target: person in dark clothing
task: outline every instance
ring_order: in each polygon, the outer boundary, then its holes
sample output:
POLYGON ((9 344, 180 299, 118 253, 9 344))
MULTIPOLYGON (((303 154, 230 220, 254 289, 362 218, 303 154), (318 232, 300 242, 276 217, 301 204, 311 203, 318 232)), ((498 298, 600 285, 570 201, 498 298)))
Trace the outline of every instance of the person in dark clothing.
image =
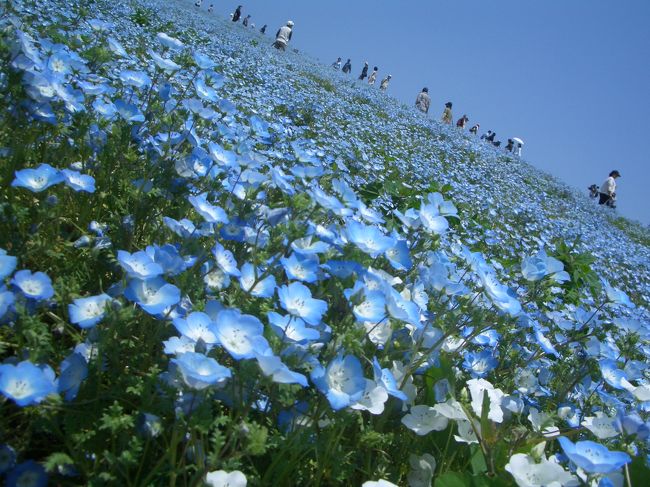
POLYGON ((260 30, 260 33, 265 34, 267 27, 266 23, 260 30))
POLYGON ((616 208, 616 182, 615 180, 621 176, 618 170, 614 170, 610 172, 608 177, 605 181, 601 186, 599 192, 599 205, 605 205, 612 208, 616 208))
POLYGON ((508 139, 507 146, 506 144, 505 150, 511 152, 513 151, 514 147, 514 142, 512 139, 508 139))
POLYGON ((468 115, 464 115, 457 121, 456 126, 459 128, 464 129, 466 125, 466 124, 469 120, 470 119, 466 116, 468 115))
POLYGON ((485 140, 489 142, 494 144, 494 141, 496 134, 495 132, 488 132, 489 134, 486 138, 485 140))
POLYGON ((236 9, 232 16, 232 21, 234 22, 238 22, 241 16, 241 11, 242 7, 240 4, 236 9))
POLYGON ((365 62, 361 73, 358 79, 360 80, 364 80, 368 75, 368 71, 369 67, 368 62, 365 62))
POLYGON ((474 135, 477 135, 478 130, 480 126, 479 124, 476 124, 470 128, 469 131, 471 133, 474 135))
POLYGON ((342 72, 349 74, 350 73, 352 69, 351 65, 351 61, 349 58, 344 65, 342 69, 342 72))
POLYGON ((244 19, 243 21, 243 25, 244 27, 248 27, 249 23, 249 19, 251 18, 251 15, 247 15, 244 19))

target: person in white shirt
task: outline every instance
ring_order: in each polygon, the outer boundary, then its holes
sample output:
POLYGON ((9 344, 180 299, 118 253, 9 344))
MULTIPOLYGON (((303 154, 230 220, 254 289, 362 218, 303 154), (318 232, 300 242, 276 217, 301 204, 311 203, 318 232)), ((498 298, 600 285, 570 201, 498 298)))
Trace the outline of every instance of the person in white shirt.
POLYGON ((294 25, 293 21, 289 20, 286 25, 280 28, 276 34, 276 39, 273 45, 275 48, 284 51, 292 37, 292 29, 294 25))
POLYGON ((600 193, 599 204, 601 205, 605 204, 606 206, 615 207, 616 189, 616 182, 615 180, 621 176, 618 170, 614 170, 609 173, 609 176, 601 186, 599 191, 600 193))

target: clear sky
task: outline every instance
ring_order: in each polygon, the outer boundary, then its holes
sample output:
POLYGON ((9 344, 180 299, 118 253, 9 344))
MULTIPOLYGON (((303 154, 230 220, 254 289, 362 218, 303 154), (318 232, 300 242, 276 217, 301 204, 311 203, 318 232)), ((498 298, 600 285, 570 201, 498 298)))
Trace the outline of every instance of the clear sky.
MULTIPOLYGON (((453 101, 455 120, 466 112, 471 124, 480 123, 482 132, 492 129, 503 142, 514 135, 525 140, 524 159, 586 193, 590 183, 601 184, 611 170, 618 169, 623 176, 617 180, 618 213, 650 225, 650 0, 411 0, 407 1, 369 0, 242 0, 244 15, 249 14, 258 28, 267 23, 270 36, 289 19, 295 22, 292 46, 330 64, 339 56, 352 59, 353 75, 357 77, 365 61, 380 68, 380 75, 393 74, 388 93, 411 105, 422 86, 428 86, 432 101, 430 116, 439 118, 446 101, 453 101)), ((238 4, 219 0, 204 0, 203 9, 213 2, 216 15, 227 16, 238 4)))

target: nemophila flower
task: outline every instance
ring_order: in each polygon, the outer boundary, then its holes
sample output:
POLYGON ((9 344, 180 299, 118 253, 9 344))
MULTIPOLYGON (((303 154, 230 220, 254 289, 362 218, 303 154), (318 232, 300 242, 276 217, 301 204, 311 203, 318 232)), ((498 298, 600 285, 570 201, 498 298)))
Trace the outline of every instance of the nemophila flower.
POLYGON ((376 226, 368 226, 350 219, 346 227, 346 234, 350 242, 354 244, 361 250, 374 258, 395 246, 397 242, 394 238, 384 235, 376 226))
POLYGON ((320 337, 320 332, 316 329, 307 327, 304 321, 297 317, 289 315, 283 316, 272 311, 267 313, 270 325, 275 334, 284 341, 301 342, 315 340, 320 337))
POLYGON ((310 375, 312 381, 321 393, 325 394, 331 406, 335 410, 340 410, 360 400, 365 390, 366 384, 361 364, 355 356, 351 355, 343 356, 340 355, 332 360, 326 369, 319 365, 313 369, 310 375))
POLYGON ((358 401, 350 405, 351 409, 367 411, 374 415, 378 415, 383 413, 385 403, 388 399, 388 394, 385 388, 374 381, 369 379, 365 379, 366 385, 364 392, 358 401))
POLYGON ((0 285, 0 319, 2 319, 9 311, 12 307, 15 301, 15 298, 13 293, 7 289, 4 285, 0 285))
POLYGON ((344 279, 350 276, 355 273, 360 274, 363 272, 363 267, 358 262, 352 261, 329 260, 326 263, 321 265, 322 268, 332 275, 339 278, 344 279))
POLYGON ((358 321, 367 322, 378 322, 386 317, 386 300, 383 292, 379 291, 369 291, 364 289, 348 298, 352 301, 351 302, 356 303, 353 307, 353 314, 358 321))
POLYGON ((191 352, 187 352, 170 361, 177 366, 177 368, 187 386, 193 389, 200 390, 213 386, 222 386, 232 375, 230 369, 221 365, 214 359, 199 353, 191 352))
POLYGON ((0 447, 0 474, 4 474, 9 470, 14 467, 16 460, 16 453, 13 448, 6 444, 2 444, 0 447))
POLYGON ((275 291, 276 285, 275 277, 273 275, 269 275, 263 278, 263 272, 259 269, 255 270, 255 267, 250 263, 244 263, 241 268, 241 274, 239 281, 242 289, 247 292, 256 297, 263 298, 268 298, 272 297, 275 291))
POLYGON ((628 381, 626 372, 618 368, 616 361, 611 359, 603 359, 599 361, 600 370, 604 381, 612 387, 619 390, 626 390, 630 391, 634 389, 634 386, 628 381))
POLYGON ((16 365, 8 364, 0 365, 0 392, 6 397, 14 401, 18 406, 23 407, 39 403, 45 399, 48 395, 56 393, 56 383, 54 371, 49 366, 45 365, 39 367, 28 361, 23 361, 16 365))
POLYGON ((353 212, 344 206, 338 198, 328 194, 316 185, 306 191, 315 202, 327 210, 331 211, 338 216, 350 216, 353 212))
POLYGON ((478 271, 478 274, 481 280, 484 289, 492 301, 498 308, 512 316, 518 315, 521 311, 521 305, 517 299, 515 294, 506 286, 498 282, 495 275, 491 272, 478 271))
POLYGON ((153 51, 149 49, 148 53, 151 58, 158 67, 162 70, 170 73, 174 71, 178 70, 182 67, 172 60, 167 58, 165 58, 153 51))
POLYGON ((406 401, 407 397, 398 387, 397 382, 393 374, 389 369, 381 367, 376 357, 373 357, 373 370, 375 382, 386 390, 388 394, 401 400, 406 401))
POLYGON ((601 444, 590 441, 580 441, 573 443, 566 437, 561 436, 557 439, 569 460, 588 473, 610 473, 616 471, 632 461, 628 453, 617 451, 611 451, 601 444))
POLYGON ((199 214, 209 223, 228 223, 229 221, 228 217, 222 208, 213 205, 207 201, 207 193, 196 196, 189 196, 188 200, 199 214))
POLYGON ((130 278, 145 279, 156 277, 163 274, 163 269, 161 265, 153 261, 152 257, 146 251, 139 251, 132 254, 123 250, 119 250, 117 256, 118 262, 130 278))
POLYGON ((0 280, 4 279, 8 276, 15 270, 17 263, 17 259, 15 256, 7 255, 6 251, 0 248, 0 280))
POLYGON ((92 104, 93 109, 102 117, 107 120, 112 120, 117 116, 118 112, 116 106, 112 102, 108 101, 108 102, 98 97, 92 104))
POLYGON ((238 265, 234 256, 230 251, 224 248, 221 244, 217 243, 214 247, 212 251, 215 257, 217 264, 222 271, 228 275, 237 277, 241 276, 241 272, 238 268, 238 265))
POLYGON ((538 281, 549 275, 552 280, 558 282, 564 282, 570 280, 570 275, 564 269, 564 264, 559 260, 547 255, 544 249, 540 249, 535 256, 525 258, 522 262, 521 267, 524 278, 531 281, 538 281))
POLYGON ((283 363, 279 357, 272 355, 272 354, 269 348, 266 354, 256 354, 256 358, 263 374, 270 377, 273 381, 273 382, 285 384, 298 384, 304 387, 308 386, 307 378, 302 374, 292 371, 283 363))
POLYGON ((79 173, 79 172, 67 169, 63 169, 61 172, 65 179, 65 184, 69 187, 78 192, 82 191, 90 193, 95 193, 95 180, 92 176, 79 173))
POLYGON ((133 123, 138 122, 140 123, 145 121, 145 117, 137 105, 127 102, 121 99, 119 99, 113 102, 119 114, 125 121, 133 123))
POLYGON ((465 370, 469 371, 472 377, 484 377, 491 371, 495 369, 498 364, 498 362, 493 355, 491 350, 484 350, 475 353, 473 352, 469 352, 465 354, 465 359, 462 365, 465 370))
MULTIPOLYGON (((558 436, 560 432, 554 423, 551 415, 539 410, 531 406, 529 414, 527 417, 536 432, 542 433, 544 437, 548 438, 558 436)), ((502 399, 502 408, 505 404, 502 399)))
POLYGON ((470 392, 472 400, 471 405, 477 417, 482 417, 482 411, 484 394, 487 393, 489 401, 489 405, 488 418, 497 423, 503 422, 504 414, 501 405, 502 400, 505 395, 501 390, 496 388, 489 382, 483 379, 472 379, 467 381, 467 386, 470 392))
POLYGON ((569 472, 565 471, 559 464, 543 458, 538 464, 532 456, 520 453, 511 456, 508 463, 505 466, 505 470, 511 474, 519 487, 542 487, 578 485, 578 479, 569 472))
POLYGON ((600 411, 597 411, 594 416, 586 416, 581 423, 582 426, 589 430, 599 439, 609 439, 620 435, 620 431, 617 429, 616 418, 609 417, 604 413, 600 411))
POLYGON ((122 57, 128 57, 128 53, 116 38, 109 36, 107 39, 107 44, 109 49, 115 54, 122 57))
POLYGON ((407 229, 411 229, 416 230, 421 226, 421 222, 419 216, 419 212, 412 208, 408 208, 404 214, 398 210, 393 210, 393 212, 407 229))
POLYGON ((361 487, 398 487, 397 485, 383 479, 379 479, 381 480, 373 481, 367 481, 363 483, 361 487))
POLYGON ((22 187, 33 192, 40 192, 54 185, 64 181, 64 177, 60 171, 47 164, 42 164, 37 168, 29 168, 18 171, 15 172, 15 178, 10 185, 13 187, 22 187))
POLYGON ((210 472, 206 475, 205 482, 209 487, 246 487, 247 483, 246 477, 242 472, 237 470, 229 472, 222 470, 210 472))
POLYGON ((107 306, 112 298, 106 294, 101 294, 97 296, 76 299, 68 307, 68 312, 71 323, 76 324, 81 328, 90 328, 94 326, 104 318, 107 306))
POLYGON ((221 346, 226 349, 233 358, 237 360, 255 358, 255 353, 262 353, 270 347, 263 336, 264 327, 260 320, 251 315, 241 314, 241 312, 235 309, 225 309, 217 314, 214 331, 221 346))
POLYGON ((188 265, 184 259, 179 253, 177 248, 173 245, 169 244, 162 245, 164 246, 152 245, 146 247, 145 252, 156 264, 160 265, 165 275, 174 276, 179 274, 186 270, 188 265))
POLYGON ((183 49, 184 45, 179 39, 172 37, 167 34, 163 32, 159 32, 156 36, 157 40, 165 47, 169 49, 177 51, 183 49))
POLYGON ((420 436, 423 436, 432 431, 441 431, 447 428, 449 422, 448 418, 442 415, 432 407, 425 405, 418 405, 411 407, 410 412, 401 419, 402 424, 420 436))
POLYGON ((9 471, 5 480, 5 485, 8 487, 46 487, 48 483, 48 477, 44 467, 40 464, 32 460, 27 460, 9 471))
POLYGON ((609 303, 620 304, 629 308, 633 308, 634 306, 629 297, 625 292, 619 289, 613 287, 606 281, 604 281, 604 286, 609 303))
POLYGON ((72 401, 77 395, 81 384, 86 378, 88 374, 88 368, 87 363, 84 357, 77 353, 72 353, 62 361, 60 376, 58 382, 58 392, 64 394, 65 401, 72 401))
POLYGON ((196 232, 196 228, 192 221, 185 219, 178 221, 172 218, 167 217, 163 217, 163 223, 172 231, 179 236, 186 239, 189 238, 197 238, 202 235, 196 232))
POLYGON ((418 325, 420 322, 420 310, 417 304, 410 300, 406 299, 392 287, 388 289, 386 297, 386 308, 390 316, 395 319, 407 322, 413 325, 418 325))
POLYGON ((44 272, 37 272, 33 273, 28 270, 22 270, 15 273, 10 283, 17 288, 28 298, 36 300, 46 300, 52 298, 54 295, 54 291, 51 280, 44 272))
POLYGON ((311 291, 301 283, 295 282, 278 289, 278 294, 281 306, 291 314, 300 318, 312 325, 317 325, 321 320, 323 315, 327 310, 327 302, 312 298, 311 291))
POLYGON ((397 244, 385 251, 385 256, 393 268, 400 270, 408 270, 411 268, 412 264, 407 243, 405 240, 397 240, 397 244))
POLYGON ((283 256, 280 260, 288 279, 293 280, 297 280, 305 282, 312 283, 318 280, 318 273, 319 261, 317 257, 310 255, 302 255, 293 253, 287 258, 283 256))
POLYGON ((145 72, 141 71, 123 70, 120 74, 120 78, 124 84, 140 89, 146 88, 150 86, 152 82, 151 79, 145 72))
POLYGON ((114 28, 114 24, 95 18, 88 20, 88 23, 94 31, 99 32, 103 32, 112 30, 114 28))
POLYGON ((421 222, 423 227, 428 233, 439 234, 443 234, 449 228, 449 224, 446 218, 440 214, 438 207, 432 204, 426 204, 422 203, 419 213, 419 219, 421 222))
POLYGON ((167 308, 178 303, 181 297, 179 289, 175 286, 166 282, 162 277, 155 277, 144 280, 136 279, 130 279, 127 287, 124 292, 124 296, 131 301, 137 304, 148 313, 154 315, 161 313, 167 308))
POLYGON ((200 312, 192 312, 184 318, 177 318, 173 319, 173 325, 182 335, 196 342, 200 340, 209 345, 215 344, 219 342, 216 330, 216 325, 206 313, 200 312))
POLYGON ((199 78, 194 82, 196 95, 201 99, 205 101, 214 103, 219 100, 219 97, 216 90, 210 86, 206 83, 204 78, 199 78))
POLYGON ((192 56, 195 63, 200 69, 210 69, 216 66, 217 63, 207 56, 195 50, 192 52, 192 56))

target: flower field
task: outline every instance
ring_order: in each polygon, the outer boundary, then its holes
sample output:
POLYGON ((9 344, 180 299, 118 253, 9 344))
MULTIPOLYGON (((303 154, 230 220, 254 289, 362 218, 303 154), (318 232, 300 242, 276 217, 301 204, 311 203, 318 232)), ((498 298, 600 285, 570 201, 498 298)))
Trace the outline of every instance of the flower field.
POLYGON ((232 486, 295 485, 482 487, 503 486, 643 486, 650 471, 650 230, 623 219, 527 163, 454 128, 433 121, 371 87, 346 78, 300 53, 271 50, 271 38, 195 11, 190 0, 3 1, 0 5, 0 480, 6 485, 232 486))

